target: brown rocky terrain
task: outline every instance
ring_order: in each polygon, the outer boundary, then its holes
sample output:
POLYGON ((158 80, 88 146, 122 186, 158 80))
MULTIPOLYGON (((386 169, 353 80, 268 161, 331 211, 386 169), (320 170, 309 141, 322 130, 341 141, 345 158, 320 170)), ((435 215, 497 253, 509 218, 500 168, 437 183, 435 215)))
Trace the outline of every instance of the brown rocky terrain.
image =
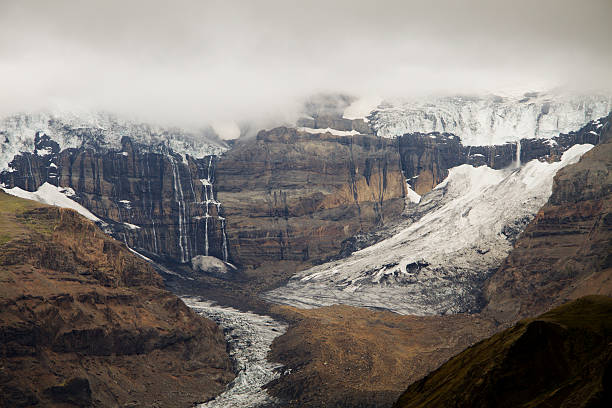
POLYGON ((398 408, 440 407, 607 407, 612 403, 612 297, 591 295, 554 309, 536 318, 523 320, 514 326, 483 341, 457 355, 425 378, 411 385, 394 406, 398 408))
MULTIPOLYGON (((488 283, 490 297, 487 316, 478 317, 458 316, 419 318, 353 308, 336 307, 301 311, 288 308, 270 309, 256 296, 294 273, 342 251, 342 240, 389 223, 403 210, 406 176, 419 193, 427 192, 446 176, 448 168, 465 163, 503 168, 516 159, 516 145, 466 147, 450 135, 405 135, 396 141, 365 135, 341 137, 328 134, 316 135, 285 128, 261 132, 255 140, 239 141, 222 158, 182 159, 171 152, 153 152, 124 139, 121 152, 96 152, 86 148, 65 150, 45 157, 24 153, 13 164, 14 172, 2 174, 2 182, 32 190, 45 181, 60 180, 59 185, 71 187, 78 193, 75 199, 111 223, 115 236, 146 253, 177 261, 205 252, 205 242, 209 242, 210 254, 223 259, 223 229, 218 214, 228 218, 229 259, 245 269, 230 273, 231 280, 202 275, 197 281, 185 281, 194 293, 290 320, 291 329, 274 344, 272 356, 293 370, 269 386, 271 392, 301 406, 388 406, 410 382, 418 379, 456 353, 495 330, 489 316, 507 325, 524 313, 529 314, 552 307, 552 303, 530 304, 544 293, 551 299, 578 282, 566 298, 577 297, 596 287, 607 287, 606 269, 597 269, 598 275, 588 275, 588 264, 606 265, 607 214, 609 201, 580 192, 571 199, 560 193, 557 212, 548 219, 535 217, 541 231, 547 231, 535 247, 537 232, 526 245, 527 233, 517 242, 518 261, 535 267, 526 274, 517 268, 510 276, 502 273, 511 260, 488 283), (562 259, 575 238, 564 240, 564 236, 589 237, 577 252, 558 265, 583 265, 555 284, 556 272, 537 264, 533 249, 545 248, 548 242, 554 243, 550 253, 562 259), (216 197, 201 179, 215 181, 214 188, 223 207, 203 202, 216 197), (139 225, 140 229, 125 228, 123 221, 139 225), (208 211, 216 221, 202 217, 208 211), (381 378, 386 369, 394 374, 381 378)), ((598 142, 601 137, 590 124, 576 133, 558 137, 554 146, 546 141, 521 141, 521 161, 536 157, 553 161, 563 150, 577 142, 598 142)), ((23 393, 43 401, 63 389, 87 389, 81 379, 85 378, 94 396, 102 383, 129 384, 127 377, 90 376, 66 374, 44 383, 47 393, 23 393)), ((604 172, 588 165, 578 177, 569 179, 565 191, 580 191, 585 184, 595 195, 604 172)), ((108 363, 115 371, 127 364, 112 354, 92 357, 96 368, 108 363)), ((119 400, 130 401, 127 392, 119 387, 97 398, 103 403, 119 400)), ((171 388, 169 378, 159 375, 161 385, 171 388)), ((187 266, 178 266, 174 270, 192 273, 187 266)), ((598 159, 606 169, 605 154, 598 159)), ((130 387, 150 381, 136 380, 130 387)), ((148 371, 138 364, 137 373, 148 371)), ((16 391, 31 389, 27 384, 16 391)))
POLYGON ((371 229, 402 212, 404 202, 405 188, 396 141, 361 135, 353 136, 315 135, 288 128, 279 128, 259 133, 256 139, 240 143, 222 157, 216 171, 218 198, 223 202, 228 222, 227 231, 233 260, 240 265, 255 267, 271 262, 287 260, 305 262, 322 259, 337 253, 343 240, 361 231, 371 229))
POLYGON ((54 406, 62 407, 83 406, 144 406, 182 407, 212 398, 234 377, 223 334, 216 324, 197 315, 175 296, 165 290, 161 279, 148 264, 128 251, 124 245, 107 236, 92 223, 71 210, 50 207, 0 193, 0 407, 54 406))
POLYGON ((287 373, 267 386, 270 392, 286 401, 287 406, 306 407, 387 407, 395 401, 408 384, 420 378, 469 345, 493 333, 494 325, 490 322, 475 316, 464 315, 420 317, 399 315, 394 313, 340 305, 308 310, 287 307, 274 307, 272 313, 280 315, 290 322, 289 330, 273 342, 270 359, 282 363, 287 373))
POLYGON ((589 294, 612 295, 612 129, 608 129, 605 141, 584 155, 579 162, 560 170, 555 177, 552 194, 549 200, 519 237, 511 253, 500 268, 485 284, 485 293, 488 303, 483 312, 503 323, 513 322, 520 318, 536 315, 564 302, 589 294))

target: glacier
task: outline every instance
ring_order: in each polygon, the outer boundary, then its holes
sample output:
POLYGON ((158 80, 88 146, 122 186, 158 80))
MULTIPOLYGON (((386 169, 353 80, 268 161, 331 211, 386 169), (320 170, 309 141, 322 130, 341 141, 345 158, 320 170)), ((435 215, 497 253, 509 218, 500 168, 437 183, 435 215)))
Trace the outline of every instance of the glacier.
POLYGON ((393 228, 395 233, 386 239, 354 253, 347 258, 322 264, 298 273, 286 285, 265 293, 262 298, 272 302, 304 308, 309 308, 339 304, 385 309, 404 314, 424 315, 474 312, 479 309, 480 284, 496 266, 500 264, 512 248, 512 241, 547 201, 552 192, 553 177, 561 167, 577 162, 594 145, 575 145, 566 151, 559 162, 550 163, 533 160, 517 168, 495 170, 485 166, 475 167, 465 164, 451 169, 447 178, 430 192, 423 196, 417 206, 407 203, 405 220, 393 228))
POLYGON ((521 95, 499 96, 495 95, 481 96, 455 96, 435 97, 407 100, 400 99, 385 101, 372 111, 368 117, 371 125, 378 136, 390 138, 416 132, 427 133, 431 132, 452 133, 459 137, 464 145, 497 145, 528 138, 541 138, 548 139, 580 128, 589 121, 605 116, 612 110, 612 97, 608 95, 577 95, 559 92, 538 93, 534 92, 521 95))

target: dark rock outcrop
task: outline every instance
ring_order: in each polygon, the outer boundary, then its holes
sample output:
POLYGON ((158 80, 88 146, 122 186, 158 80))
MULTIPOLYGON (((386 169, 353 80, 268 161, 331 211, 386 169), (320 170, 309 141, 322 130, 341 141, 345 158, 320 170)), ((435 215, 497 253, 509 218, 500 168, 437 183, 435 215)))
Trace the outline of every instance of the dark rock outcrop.
POLYGON ((0 344, 0 407, 39 406, 185 406, 209 399, 221 392, 233 376, 223 334, 215 323, 197 315, 179 299, 164 289, 161 277, 144 261, 130 252, 124 245, 107 236, 92 223, 71 210, 47 206, 0 193, 0 344))

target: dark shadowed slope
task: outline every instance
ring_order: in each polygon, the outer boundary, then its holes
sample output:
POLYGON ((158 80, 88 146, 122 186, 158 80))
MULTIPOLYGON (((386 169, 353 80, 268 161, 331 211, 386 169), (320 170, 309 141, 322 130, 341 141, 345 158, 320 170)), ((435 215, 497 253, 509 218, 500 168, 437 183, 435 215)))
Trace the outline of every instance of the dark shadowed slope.
POLYGON ((577 300, 554 309, 536 318, 522 320, 513 327, 475 345, 456 356, 425 378, 411 385, 394 406, 398 408, 437 407, 603 407, 612 402, 612 297, 591 295, 577 300))

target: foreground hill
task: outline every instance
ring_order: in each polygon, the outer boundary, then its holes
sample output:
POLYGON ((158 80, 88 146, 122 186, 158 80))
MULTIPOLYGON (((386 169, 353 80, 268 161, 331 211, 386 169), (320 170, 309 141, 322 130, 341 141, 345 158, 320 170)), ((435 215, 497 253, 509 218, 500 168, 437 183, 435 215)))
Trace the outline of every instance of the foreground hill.
POLYGON ((529 407, 534 406, 575 407, 600 407, 612 402, 612 298, 592 295, 582 298, 552 310, 538 317, 521 321, 513 327, 477 344, 454 357, 431 374, 410 386, 394 406, 398 408, 419 407, 529 407))
POLYGON ((163 289, 162 280, 148 264, 129 252, 125 246, 107 236, 92 223, 71 210, 47 206, 0 193, 0 407, 41 406, 184 406, 208 399, 219 393, 233 377, 222 331, 213 322, 199 317, 175 296, 163 289))

